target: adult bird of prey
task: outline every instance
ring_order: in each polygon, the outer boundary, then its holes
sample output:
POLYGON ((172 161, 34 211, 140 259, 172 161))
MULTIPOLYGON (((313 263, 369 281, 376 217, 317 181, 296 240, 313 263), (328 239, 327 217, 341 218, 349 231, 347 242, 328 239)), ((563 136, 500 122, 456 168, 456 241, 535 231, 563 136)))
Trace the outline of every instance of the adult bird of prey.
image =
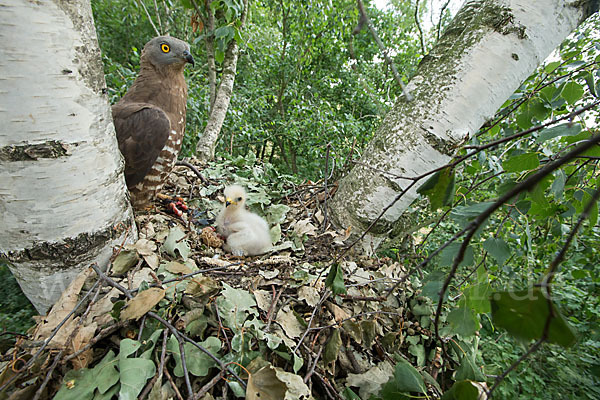
POLYGON ((145 45, 140 58, 140 70, 135 81, 126 94, 111 108, 120 151, 125 159, 125 178, 134 208, 143 208, 155 197, 175 163, 184 136, 186 116, 187 88, 183 73, 186 63, 195 64, 189 46, 186 42, 170 36, 160 36, 152 39, 145 45))

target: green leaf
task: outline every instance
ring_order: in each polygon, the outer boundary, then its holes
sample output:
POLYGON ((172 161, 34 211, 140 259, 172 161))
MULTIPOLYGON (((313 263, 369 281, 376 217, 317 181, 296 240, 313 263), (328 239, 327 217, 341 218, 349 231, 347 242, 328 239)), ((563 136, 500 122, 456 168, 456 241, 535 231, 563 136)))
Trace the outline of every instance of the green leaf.
MULTIPOLYGON (((434 271, 427 275, 427 276, 423 282, 423 286, 421 290, 422 295, 426 296, 433 300, 434 303, 437 303, 442 288, 446 277, 444 273, 440 271, 434 271)), ((446 290, 445 299, 443 300, 447 299, 448 293, 446 290)))
POLYGON ((456 372, 455 379, 460 380, 467 379, 482 382, 486 380, 486 379, 480 368, 477 366, 475 358, 477 353, 465 353, 462 358, 459 366, 456 372))
POLYGON ((444 206, 451 204, 454 197, 455 189, 455 178, 454 169, 447 167, 433 174, 417 191, 420 194, 428 197, 430 202, 430 206, 432 210, 436 210, 444 206))
POLYGON ((136 400, 145 385, 147 380, 154 376, 156 367, 153 361, 139 358, 129 358, 128 356, 134 353, 142 345, 138 342, 130 339, 124 339, 120 341, 119 363, 120 379, 121 387, 119 393, 119 400, 136 400))
MULTIPOLYGON (((189 373, 195 376, 202 377, 207 376, 211 368, 215 367, 218 364, 209 356, 191 343, 186 342, 183 347, 185 353, 186 365, 189 373)), ((175 363, 174 374, 178 377, 183 377, 184 373, 178 339, 174 335, 170 335, 167 345, 167 349, 174 355, 175 363)), ((216 336, 209 336, 205 341, 198 343, 203 347, 216 356, 221 348, 221 342, 216 336)))
POLYGON ((341 394, 344 399, 345 400, 361 400, 361 398, 349 388, 347 386, 341 394))
POLYGON ((549 73, 553 72, 556 68, 560 66, 561 62, 559 61, 549 62, 544 68, 545 73, 549 73))
MULTIPOLYGON (((454 242, 448 245, 440 254, 439 266, 452 266, 459 251, 462 244, 454 242)), ((461 267, 471 265, 474 261, 474 253, 472 248, 469 244, 465 250, 463 259, 459 265, 461 267)))
POLYGON ((551 187, 551 191, 554 196, 557 200, 561 199, 563 195, 566 182, 566 176, 563 170, 558 170, 557 172, 556 170, 556 175, 551 187))
POLYGON ((273 205, 268 208, 266 216, 266 219, 270 226, 282 223, 285 221, 286 216, 290 209, 290 207, 286 205, 282 204, 273 205))
POLYGON ((594 97, 598 97, 597 89, 594 77, 590 72, 586 71, 585 70, 584 77, 586 83, 590 92, 594 97))
POLYGON ((181 256, 185 262, 188 258, 191 250, 189 245, 185 238, 186 236, 182 229, 176 226, 171 228, 167 237, 161 249, 165 251, 173 257, 181 256))
POLYGON ((330 269, 325 282, 326 287, 330 288, 335 295, 340 294, 345 294, 347 291, 344 282, 343 275, 343 271, 340 264, 336 263, 331 265, 330 269))
POLYGON ((568 104, 572 105, 577 101, 583 97, 584 91, 583 87, 579 84, 572 81, 565 84, 562 91, 561 96, 566 100, 568 104))
POLYGON ((467 307, 465 304, 455 309, 450 312, 447 317, 447 321, 449 322, 453 332, 458 334, 463 337, 469 337, 475 334, 479 328, 479 322, 476 315, 471 308, 467 307))
POLYGON ((72 370, 68 371, 63 378, 63 382, 60 389, 53 399, 57 400, 90 400, 93 398, 94 392, 97 386, 95 382, 95 377, 92 370, 86 369, 72 370))
POLYGON ((400 359, 394 369, 394 374, 386 384, 382 387, 381 396, 385 399, 396 399, 398 394, 405 394, 410 392, 427 393, 427 390, 422 376, 409 362, 404 359, 400 359))
POLYGON ((539 166, 539 159, 537 153, 526 153, 511 157, 502 163, 503 169, 507 172, 518 172, 535 169, 539 166))
MULTIPOLYGON (((539 340, 542 336, 547 318, 550 317, 548 301, 540 288, 535 287, 528 290, 500 292, 494 293, 491 298, 492 318, 495 325, 505 329, 512 335, 522 340, 539 340)), ((572 329, 567 323, 552 301, 551 305, 553 316, 548 329, 548 342, 559 344, 565 348, 575 343, 576 338, 572 329)))
POLYGON ((233 329, 237 331, 243 326, 244 321, 251 315, 258 315, 256 308, 256 301, 253 295, 247 291, 240 289, 236 289, 223 282, 224 289, 221 294, 216 300, 221 319, 226 327, 233 329))
POLYGON ((451 217, 462 226, 464 226, 473 220, 492 205, 495 203, 491 202, 483 202, 481 203, 477 203, 466 206, 460 206, 453 209, 451 213, 451 217))
POLYGON ((482 265, 477 271, 478 277, 478 281, 475 285, 471 285, 464 290, 466 305, 478 313, 487 313, 491 311, 491 308, 489 298, 491 294, 491 288, 486 270, 482 265))
POLYGON ((332 332, 328 340, 323 351, 323 362, 328 370, 333 371, 333 363, 337 360, 342 343, 341 334, 340 329, 335 328, 332 332))
POLYGON ((108 390, 119 382, 119 371, 116 369, 118 360, 114 352, 111 350, 106 355, 99 364, 94 367, 93 371, 99 392, 103 394, 107 392, 108 390))
POLYGON ((444 393, 442 400, 479 400, 479 391, 477 387, 475 387, 471 381, 465 380, 466 381, 455 382, 451 389, 444 393))
POLYGON ((511 255, 511 251, 508 245, 503 239, 499 238, 489 237, 483 244, 483 248, 495 259, 499 266, 503 266, 505 262, 511 255))
POLYGON ((549 128, 543 129, 540 134, 536 140, 539 144, 543 142, 556 137, 569 136, 573 136, 578 135, 581 131, 581 124, 573 124, 565 123, 549 128))
POLYGON ((63 383, 59 391, 54 398, 60 400, 85 400, 94 398, 94 390, 97 388, 100 395, 112 392, 119 380, 119 372, 115 369, 118 360, 114 352, 111 350, 105 356, 93 369, 88 369, 84 368, 77 370, 68 371, 63 378, 63 383))

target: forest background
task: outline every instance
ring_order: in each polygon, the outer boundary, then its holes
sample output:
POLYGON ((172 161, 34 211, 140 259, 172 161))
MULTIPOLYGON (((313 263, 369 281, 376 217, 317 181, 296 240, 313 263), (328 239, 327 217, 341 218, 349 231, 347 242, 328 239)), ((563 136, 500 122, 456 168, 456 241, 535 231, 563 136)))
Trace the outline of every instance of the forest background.
MULTIPOLYGON (((241 169, 262 162, 294 180, 321 180, 332 171, 331 182, 343 176, 353 165, 386 114, 403 93, 368 29, 354 32, 360 17, 355 1, 292 1, 252 1, 245 27, 237 26, 235 16, 222 15, 223 25, 215 29, 217 74, 221 73, 227 42, 235 39, 241 49, 231 102, 216 146, 217 161, 235 161, 241 169)), ((599 154, 589 154, 553 172, 534 190, 522 196, 485 228, 493 233, 480 235, 470 246, 448 301, 457 310, 467 310, 462 318, 448 316, 450 325, 467 337, 477 336, 479 344, 473 345, 476 361, 490 377, 501 373, 527 350, 529 343, 515 340, 491 321, 489 306, 461 303, 470 291, 492 291, 528 288, 542 276, 589 204, 588 217, 569 247, 553 284, 553 297, 576 337, 576 344, 566 348, 553 344, 543 345, 511 373, 497 390, 498 398, 565 398, 564 387, 572 388, 571 398, 600 398, 599 275, 599 242, 597 196, 599 154)), ((457 194, 452 202, 436 200, 423 189, 424 196, 410 210, 414 240, 400 239, 383 247, 378 254, 418 265, 464 226, 465 219, 481 211, 479 205, 498 195, 597 130, 598 112, 589 112, 583 117, 578 114, 541 132, 480 153, 454 170, 453 188, 457 194)), ((160 30, 190 42, 198 66, 186 70, 189 91, 186 135, 181 157, 192 157, 208 119, 210 104, 205 32, 194 17, 194 6, 189 0, 124 2, 100 0, 92 2, 111 103, 119 99, 135 79, 141 46, 160 30)), ((598 17, 594 16, 578 29, 521 87, 503 106, 496 117, 465 145, 473 146, 511 135, 562 117, 591 104, 598 98, 598 17)), ((431 18, 429 2, 394 1, 382 9, 365 2, 369 15, 390 57, 406 82, 415 73, 418 63, 428 54, 451 17, 447 4, 434 4, 442 10, 442 19, 431 18)), ((13 285, 3 285, 2 329, 25 330, 33 313, 13 285)), ((421 279, 425 296, 429 294, 433 302, 459 246, 449 246, 427 266, 421 279)), ((219 1, 223 12, 239 9, 240 1, 219 1)), ((456 153, 467 154, 468 147, 456 153)))

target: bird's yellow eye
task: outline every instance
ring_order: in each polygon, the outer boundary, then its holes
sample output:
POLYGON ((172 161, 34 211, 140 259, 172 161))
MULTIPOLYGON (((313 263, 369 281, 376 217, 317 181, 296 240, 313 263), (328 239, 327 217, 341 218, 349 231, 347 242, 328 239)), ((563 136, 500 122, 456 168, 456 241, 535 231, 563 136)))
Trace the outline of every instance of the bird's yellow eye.
POLYGON ((161 49, 164 53, 168 53, 170 50, 170 48, 168 44, 164 43, 161 45, 161 49))

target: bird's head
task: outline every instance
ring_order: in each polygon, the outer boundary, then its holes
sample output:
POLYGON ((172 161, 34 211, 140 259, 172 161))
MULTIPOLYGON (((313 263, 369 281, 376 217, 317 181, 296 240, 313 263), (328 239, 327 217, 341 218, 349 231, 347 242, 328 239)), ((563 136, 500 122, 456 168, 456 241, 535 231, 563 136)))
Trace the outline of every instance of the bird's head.
POLYGON ((225 204, 227 209, 234 210, 244 207, 246 196, 245 190, 241 186, 237 185, 231 185, 224 188, 225 204))
POLYGON ((158 36, 146 43, 142 52, 142 58, 148 61, 157 68, 161 68, 167 66, 175 66, 183 68, 186 63, 190 63, 194 66, 194 60, 191 54, 189 45, 185 42, 179 39, 169 36, 158 36))

